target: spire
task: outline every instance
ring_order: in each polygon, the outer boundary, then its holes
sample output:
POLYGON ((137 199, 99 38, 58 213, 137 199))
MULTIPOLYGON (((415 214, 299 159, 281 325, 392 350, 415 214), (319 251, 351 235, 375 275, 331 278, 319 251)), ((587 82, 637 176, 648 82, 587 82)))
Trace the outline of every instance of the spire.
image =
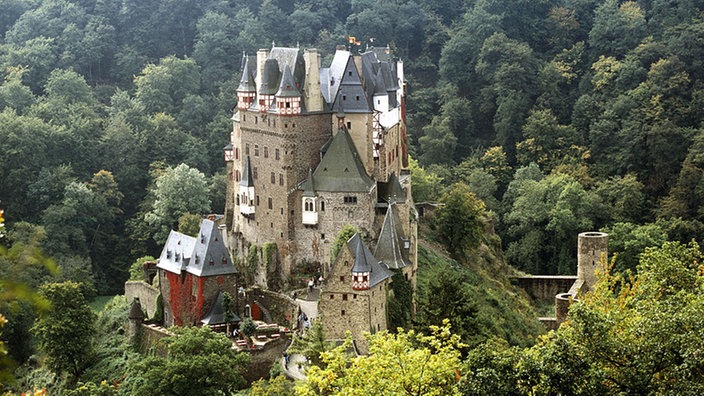
POLYGON ((278 97, 298 97, 302 95, 298 90, 295 85, 293 76, 290 69, 289 65, 285 65, 283 76, 276 95, 278 97))
POLYGON ((238 92, 256 92, 255 77, 254 79, 253 68, 250 66, 249 57, 243 55, 242 75, 240 81, 240 83, 237 89, 238 92))
POLYGON ((250 162, 250 158, 248 154, 245 160, 242 178, 240 182, 240 186, 245 187, 253 187, 253 180, 250 162))

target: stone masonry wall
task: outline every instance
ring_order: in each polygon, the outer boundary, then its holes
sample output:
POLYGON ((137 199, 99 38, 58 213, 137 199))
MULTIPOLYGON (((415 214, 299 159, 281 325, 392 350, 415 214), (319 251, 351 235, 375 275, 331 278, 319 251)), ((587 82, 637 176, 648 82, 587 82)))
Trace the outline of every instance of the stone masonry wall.
POLYGON ((156 311, 156 304, 157 298, 160 292, 157 288, 150 285, 143 281, 127 281, 125 284, 125 297, 128 304, 133 301, 134 297, 138 297, 143 310, 146 310, 147 318, 153 318, 156 311))

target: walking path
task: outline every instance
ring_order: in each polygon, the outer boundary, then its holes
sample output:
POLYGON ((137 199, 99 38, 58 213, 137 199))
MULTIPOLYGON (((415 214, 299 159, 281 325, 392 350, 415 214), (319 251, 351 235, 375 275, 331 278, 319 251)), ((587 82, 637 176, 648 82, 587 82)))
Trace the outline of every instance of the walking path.
MULTIPOLYGON (((314 287, 312 291, 306 290, 301 292, 295 301, 303 313, 307 316, 309 321, 318 317, 318 298, 320 294, 320 289, 314 287)), ((307 360, 305 356, 300 354, 289 355, 289 362, 287 366, 285 363, 285 357, 280 358, 280 362, 284 368, 286 375, 295 380, 305 380, 306 376, 305 372, 307 365, 307 360)))

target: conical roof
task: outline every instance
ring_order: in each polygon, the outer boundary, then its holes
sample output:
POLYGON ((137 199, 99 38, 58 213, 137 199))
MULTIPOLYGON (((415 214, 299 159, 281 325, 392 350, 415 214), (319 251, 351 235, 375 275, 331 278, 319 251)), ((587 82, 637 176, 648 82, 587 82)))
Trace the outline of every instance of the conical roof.
POLYGON ((301 95, 300 91, 296 87, 292 73, 290 68, 287 64, 284 69, 283 77, 279 86, 279 88, 276 94, 277 97, 300 97, 301 95))
POLYGON ((274 95, 278 89, 280 77, 280 73, 277 59, 272 59, 270 58, 265 61, 264 67, 262 75, 262 80, 261 85, 259 90, 259 94, 266 95, 274 95))
POLYGON ((240 186, 247 187, 252 187, 254 186, 253 181, 252 170, 251 172, 250 157, 246 155, 244 166, 242 178, 240 181, 240 186))
POLYGON ((302 196, 305 197, 315 197, 315 192, 313 178, 313 173, 312 168, 309 168, 309 171, 306 180, 302 183, 300 184, 299 189, 299 190, 303 190, 303 192, 302 196))
MULTIPOLYGON (((219 290, 215 301, 211 308, 210 312, 200 322, 207 325, 211 325, 227 323, 228 321, 225 315, 223 292, 219 290)), ((240 321, 240 318, 233 312, 229 322, 235 322, 240 321)))
POLYGON ((384 264, 389 268, 394 269, 399 269, 411 264, 404 249, 404 242, 405 238, 397 212, 397 205, 393 204, 389 208, 386 214, 380 233, 374 254, 375 258, 384 264))
POLYGON ((249 60, 249 56, 244 56, 243 62, 242 73, 239 85, 236 92, 256 92, 256 86, 255 79, 256 71, 252 64, 249 60))
POLYGON ((365 244, 358 233, 350 238, 347 243, 349 248, 354 254, 354 264, 352 270, 353 273, 369 273, 369 279, 370 287, 374 286, 386 279, 391 277, 393 274, 386 266, 378 262, 377 260, 365 244))

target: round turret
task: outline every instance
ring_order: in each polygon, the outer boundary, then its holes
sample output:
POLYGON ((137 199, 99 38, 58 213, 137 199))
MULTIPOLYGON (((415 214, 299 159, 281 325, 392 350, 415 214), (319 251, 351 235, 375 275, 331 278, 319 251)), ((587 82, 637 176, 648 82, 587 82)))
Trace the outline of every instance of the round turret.
POLYGON ((592 290, 596 282, 596 278, 595 271, 602 260, 606 260, 608 253, 608 234, 601 232, 586 232, 578 234, 578 271, 577 269, 578 280, 583 281, 582 291, 588 291, 592 290))

